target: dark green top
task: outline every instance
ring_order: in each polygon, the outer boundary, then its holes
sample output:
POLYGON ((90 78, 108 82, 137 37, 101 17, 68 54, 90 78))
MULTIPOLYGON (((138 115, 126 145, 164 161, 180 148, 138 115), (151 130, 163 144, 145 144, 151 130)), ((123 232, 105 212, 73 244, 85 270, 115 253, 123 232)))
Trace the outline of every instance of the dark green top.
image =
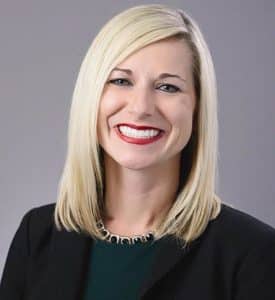
POLYGON ((88 274, 87 283, 84 295, 84 300, 115 300, 113 299, 133 300, 138 299, 138 290, 143 280, 150 270, 156 250, 163 239, 153 242, 149 242, 131 245, 123 244, 115 244, 100 240, 95 241, 91 249, 88 274))

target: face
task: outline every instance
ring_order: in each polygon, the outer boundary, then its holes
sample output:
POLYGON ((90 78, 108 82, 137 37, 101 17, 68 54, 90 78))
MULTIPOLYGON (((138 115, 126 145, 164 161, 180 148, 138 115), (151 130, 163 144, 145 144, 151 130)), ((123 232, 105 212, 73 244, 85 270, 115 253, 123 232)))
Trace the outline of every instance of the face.
POLYGON ((195 93, 192 75, 192 59, 190 50, 184 41, 175 40, 170 38, 150 44, 129 56, 111 72, 105 84, 99 108, 98 125, 98 134, 99 142, 104 151, 104 154, 121 167, 138 170, 152 167, 179 159, 182 150, 188 142, 192 132, 193 113, 195 108, 195 93), (154 131, 129 129, 125 126, 126 131, 120 132, 124 128, 117 125, 124 124, 157 128, 158 130, 154 131), (158 135, 153 138, 148 136, 153 133, 158 135), (161 75, 168 72, 174 76, 161 75))

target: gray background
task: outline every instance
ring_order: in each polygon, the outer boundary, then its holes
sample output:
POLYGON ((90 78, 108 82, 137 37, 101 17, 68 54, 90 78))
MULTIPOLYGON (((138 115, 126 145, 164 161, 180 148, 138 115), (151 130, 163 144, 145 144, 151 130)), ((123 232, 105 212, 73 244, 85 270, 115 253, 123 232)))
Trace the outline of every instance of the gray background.
POLYGON ((1 45, 0 66, 0 136, 1 140, 0 155, 1 164, 0 173, 0 276, 2 271, 10 243, 23 215, 32 207, 55 202, 58 182, 65 159, 68 116, 74 86, 81 62, 92 40, 103 25, 115 14, 131 6, 144 3, 161 3, 184 9, 191 14, 199 24, 211 50, 217 74, 219 102, 219 123, 220 127, 219 142, 219 172, 220 178, 217 192, 223 200, 269 224, 275 227, 274 138, 275 121, 274 116, 275 102, 274 96, 275 58, 275 0, 238 0, 140 1, 37 1, 24 1, 0 0, 0 41, 1 45))

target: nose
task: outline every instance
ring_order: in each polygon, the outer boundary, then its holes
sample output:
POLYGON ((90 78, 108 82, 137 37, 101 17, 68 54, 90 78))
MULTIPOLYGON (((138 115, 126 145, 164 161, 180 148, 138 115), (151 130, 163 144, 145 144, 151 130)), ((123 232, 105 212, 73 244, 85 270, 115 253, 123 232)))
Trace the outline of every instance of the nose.
POLYGON ((135 115, 140 117, 153 115, 155 108, 155 104, 153 96, 148 89, 144 88, 139 88, 141 89, 135 89, 135 91, 133 91, 132 95, 129 95, 128 108, 129 113, 135 114, 135 115))

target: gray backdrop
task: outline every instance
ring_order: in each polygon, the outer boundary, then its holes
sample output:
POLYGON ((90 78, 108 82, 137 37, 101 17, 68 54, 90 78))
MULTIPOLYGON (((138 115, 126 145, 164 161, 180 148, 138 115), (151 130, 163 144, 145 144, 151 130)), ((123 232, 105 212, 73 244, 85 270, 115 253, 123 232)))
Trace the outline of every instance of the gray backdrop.
MULTIPOLYGON (((68 116, 74 86, 81 62, 92 40, 103 25, 115 14, 131 6, 154 1, 71 1, 67 0, 27 1, 0 0, 0 41, 1 45, 0 66, 0 134, 1 141, 0 154, 1 165, 0 174, 1 193, 0 208, 0 277, 10 243, 24 213, 34 206, 55 202, 58 182, 65 159, 68 116)), ((223 200, 275 227, 274 138, 275 121, 274 117, 275 37, 275 0, 269 0, 181 0, 179 1, 158 1, 154 3, 161 3, 184 9, 194 17, 201 27, 212 53, 216 70, 218 84, 220 133, 219 138, 219 172, 220 178, 217 192, 223 200)))

